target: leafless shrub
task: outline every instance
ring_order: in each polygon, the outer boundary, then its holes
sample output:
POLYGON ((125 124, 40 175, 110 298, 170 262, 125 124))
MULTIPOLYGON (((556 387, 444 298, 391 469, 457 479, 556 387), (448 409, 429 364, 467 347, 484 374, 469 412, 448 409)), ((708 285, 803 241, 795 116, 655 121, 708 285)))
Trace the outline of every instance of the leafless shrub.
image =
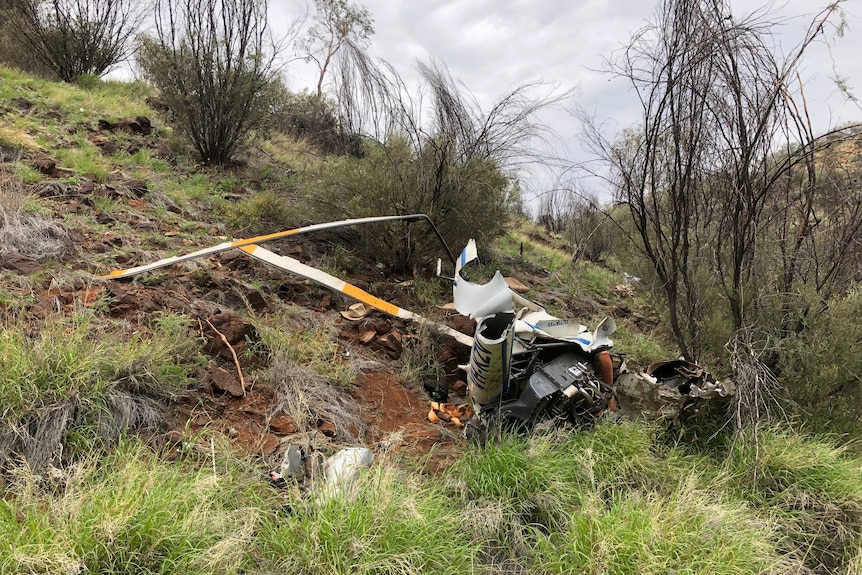
POLYGON ((10 29, 16 33, 16 40, 27 47, 32 58, 66 82, 76 81, 81 75, 88 74, 100 76, 115 65, 127 59, 130 53, 130 40, 142 23, 145 4, 130 0, 7 0, 10 29))
POLYGON ((355 404, 344 391, 328 383, 323 377, 311 370, 301 366, 283 356, 273 358, 270 368, 269 379, 276 388, 276 401, 273 407, 273 413, 283 411, 293 420, 299 431, 304 432, 316 430, 320 421, 332 422, 337 431, 337 439, 354 444, 364 434, 365 425, 356 413, 357 409, 355 404))
MULTIPOLYGON (((589 143, 610 169, 610 180, 634 230, 635 245, 652 265, 667 306, 669 324, 683 355, 692 360, 704 354, 703 322, 710 312, 726 314, 734 331, 757 321, 751 300, 763 278, 770 276, 761 257, 766 247, 764 231, 774 217, 771 212, 790 173, 827 144, 823 138, 815 138, 803 108, 794 101, 794 80, 808 48, 823 35, 839 10, 836 1, 813 18, 801 41, 784 53, 775 50, 778 24, 764 9, 740 17, 727 0, 665 0, 659 4, 653 22, 640 30, 609 65, 611 73, 629 82, 642 107, 641 122, 612 143, 603 138, 599 125, 587 117, 589 143), (791 153, 776 153, 777 142, 789 148, 796 147, 791 153)), ((799 212, 806 221, 783 234, 786 239, 800 238, 800 247, 822 212, 803 202, 787 202, 794 218, 799 212)), ((784 274, 792 281, 797 269, 795 246, 785 241, 784 274)))
MULTIPOLYGON (((358 46, 347 42, 339 51, 334 83, 339 127, 347 133, 364 136, 364 155, 359 163, 330 162, 302 187, 314 219, 337 219, 370 215, 424 213, 432 219, 451 246, 462 246, 471 238, 485 244, 503 232, 511 209, 521 198, 516 182, 517 172, 548 158, 537 150, 554 138, 553 130, 541 123, 540 112, 561 103, 569 95, 539 83, 526 83, 502 95, 486 110, 474 96, 457 83, 443 66, 434 63, 418 65, 422 85, 414 95, 391 65, 373 60, 358 46)), ((352 231, 352 245, 361 256, 375 259, 393 270, 408 271, 432 264, 440 248, 436 236, 420 226, 392 223, 382 234, 379 227, 352 231)))
POLYGON ((770 368, 762 359, 769 350, 768 343, 756 340, 754 332, 750 330, 743 330, 738 332, 732 341, 728 344, 731 354, 732 367, 735 378, 736 391, 732 403, 733 417, 737 429, 756 429, 758 425, 773 423, 779 418, 786 419, 787 415, 782 405, 781 391, 782 387, 770 368))

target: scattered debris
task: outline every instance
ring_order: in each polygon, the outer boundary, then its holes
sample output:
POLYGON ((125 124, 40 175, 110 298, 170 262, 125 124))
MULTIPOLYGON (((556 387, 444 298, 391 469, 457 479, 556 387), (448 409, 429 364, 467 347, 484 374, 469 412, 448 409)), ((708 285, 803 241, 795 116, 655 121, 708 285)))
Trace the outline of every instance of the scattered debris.
POLYGON ((326 480, 326 484, 330 491, 334 489, 338 491, 349 488, 355 481, 361 469, 370 467, 374 460, 374 454, 370 449, 362 447, 344 448, 326 460, 323 465, 323 474, 326 480))
POLYGON ((634 286, 630 284, 617 284, 612 288, 613 293, 618 297, 630 297, 634 296, 635 292, 634 286))
MULTIPOLYGON (((434 401, 423 420, 463 429, 468 435, 482 440, 490 425, 504 425, 518 429, 532 427, 545 421, 586 427, 606 413, 616 413, 619 404, 624 412, 635 403, 620 397, 647 389, 665 397, 671 389, 680 397, 674 417, 688 408, 691 399, 726 396, 730 392, 696 366, 664 362, 636 375, 614 370, 609 354, 616 325, 608 316, 592 332, 575 320, 553 317, 544 307, 520 295, 531 288, 514 278, 504 278, 498 271, 488 284, 472 284, 461 274, 463 268, 478 258, 475 243, 471 240, 455 263, 454 302, 440 308, 461 313, 446 320, 458 324, 461 331, 433 322, 315 268, 260 247, 257 242, 341 226, 404 219, 428 219, 421 215, 400 217, 366 218, 308 226, 249 239, 229 242, 149 264, 112 272, 105 278, 123 278, 194 258, 198 258, 237 248, 253 258, 353 297, 359 301, 339 313, 344 321, 339 335, 380 351, 393 360, 400 357, 406 340, 415 337, 404 323, 411 321, 429 325, 471 350, 464 367, 452 353, 437 358, 445 367, 447 375, 425 386, 434 401), (466 403, 447 403, 450 391, 470 400, 466 403), (466 381, 452 376, 460 366, 467 372, 466 381), (390 318, 381 317, 378 312, 385 312, 390 318)), ((215 314, 200 323, 208 342, 208 350, 234 362, 239 376, 239 390, 235 386, 237 377, 221 368, 208 375, 209 387, 240 398, 246 392, 239 363, 248 335, 236 336, 243 330, 215 314)), ((334 423, 340 414, 319 414, 315 422, 307 421, 310 396, 288 409, 283 389, 278 389, 282 408, 292 415, 280 434, 310 429, 327 437, 356 439, 359 427, 334 423)), ((330 463, 351 482, 357 467, 368 459, 364 452, 356 451, 330 463)), ((296 452, 288 448, 279 477, 285 478, 297 472, 296 452)), ((618 297, 632 297, 638 278, 625 274, 626 282, 613 288, 618 297)), ((618 305, 621 314, 633 315, 625 303, 618 305)), ((236 268, 236 256, 223 260, 236 268)), ((326 298, 319 305, 328 309, 332 299, 326 298)), ((397 430, 405 423, 397 420, 393 424, 397 430)))
POLYGON ((369 310, 362 302, 358 302, 349 306, 348 310, 342 311, 340 312, 341 316, 348 320, 355 321, 361 319, 367 315, 369 310))
POLYGON ((456 427, 463 428, 465 424, 473 415, 473 409, 471 404, 467 403, 458 404, 446 403, 441 403, 433 400, 430 404, 430 410, 427 417, 430 422, 435 423, 445 422, 450 423, 456 427))
POLYGON ((269 477, 275 487, 286 487, 289 482, 299 483, 310 488, 311 492, 320 497, 328 498, 346 494, 357 479, 362 470, 371 466, 375 457, 370 449, 363 447, 350 447, 341 449, 327 459, 309 443, 304 448, 290 443, 283 456, 282 462, 278 469, 270 472, 269 477))
POLYGON ((280 476, 287 478, 297 478, 301 475, 304 479, 305 474, 304 457, 302 451, 296 445, 289 444, 285 452, 280 469, 280 476))
POLYGON ((658 362, 639 372, 629 372, 624 363, 620 369, 620 373, 615 382, 620 401, 621 413, 631 417, 645 417, 664 420, 677 427, 681 426, 682 418, 696 412, 703 401, 731 397, 736 392, 731 382, 719 382, 708 372, 699 366, 681 359, 658 362))

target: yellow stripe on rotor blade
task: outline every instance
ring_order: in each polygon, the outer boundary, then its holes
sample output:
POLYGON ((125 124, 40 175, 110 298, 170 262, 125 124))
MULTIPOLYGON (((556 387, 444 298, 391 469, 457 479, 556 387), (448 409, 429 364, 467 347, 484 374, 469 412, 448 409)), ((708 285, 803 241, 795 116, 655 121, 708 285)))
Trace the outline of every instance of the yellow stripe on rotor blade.
POLYGON ((429 325, 452 337, 460 343, 469 347, 473 346, 473 338, 447 326, 436 323, 408 310, 399 307, 391 303, 376 297, 361 289, 323 271, 304 264, 293 258, 282 256, 256 245, 247 245, 239 248, 256 259, 287 271, 314 281, 320 284, 345 294, 383 312, 393 316, 412 320, 425 325, 429 325))
POLYGON ((391 303, 376 297, 356 286, 345 282, 344 290, 340 290, 347 295, 356 299, 390 315, 398 317, 404 317, 402 312, 406 311, 391 303))
POLYGON ((385 313, 398 317, 406 314, 404 310, 361 289, 323 271, 305 264, 293 258, 277 254, 257 245, 252 244, 238 248, 256 259, 275 266, 281 269, 301 276, 343 293, 385 313))

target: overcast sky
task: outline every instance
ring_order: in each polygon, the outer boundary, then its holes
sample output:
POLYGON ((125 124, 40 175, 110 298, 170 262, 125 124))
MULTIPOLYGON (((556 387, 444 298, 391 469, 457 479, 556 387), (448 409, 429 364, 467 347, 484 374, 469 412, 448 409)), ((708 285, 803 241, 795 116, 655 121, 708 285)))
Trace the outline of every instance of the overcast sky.
MULTIPOLYGON (((360 2, 373 14, 375 31, 369 53, 392 64, 408 82, 416 77, 416 62, 434 59, 446 65, 455 80, 462 83, 485 107, 507 91, 523 83, 540 80, 576 90, 569 106, 581 106, 600 120, 610 120, 609 131, 630 126, 637 116, 634 98, 625 85, 598 71, 606 59, 650 19, 656 3, 641 0, 367 0, 360 2)), ((846 101, 831 79, 837 70, 862 97, 862 0, 845 0, 841 4, 848 29, 842 38, 829 29, 823 42, 810 49, 802 69, 808 102, 813 111, 814 131, 822 132, 839 123, 862 119, 862 109, 846 101)), ((789 0, 770 4, 769 12, 786 21, 780 28, 779 40, 787 50, 797 42, 815 15, 828 4, 825 0, 789 0)), ((556 110, 547 117, 567 146, 566 155, 577 160, 588 159, 577 140, 581 127, 566 110, 556 110)), ((289 19, 303 0, 273 0, 271 16, 275 28, 289 19)), ((291 89, 314 86, 314 76, 293 63, 286 72, 291 89)), ((741 16, 762 5, 752 0, 730 0, 736 14, 741 16)), ((551 185, 546 175, 527 183, 539 188, 551 185)))

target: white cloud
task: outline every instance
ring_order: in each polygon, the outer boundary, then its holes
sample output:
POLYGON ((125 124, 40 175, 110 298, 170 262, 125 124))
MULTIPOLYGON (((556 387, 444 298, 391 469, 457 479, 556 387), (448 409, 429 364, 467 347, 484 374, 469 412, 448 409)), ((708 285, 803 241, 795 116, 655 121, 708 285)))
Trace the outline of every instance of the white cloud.
MULTIPOLYGON (((435 0, 365 0, 365 4, 374 16, 375 29, 370 52, 392 64, 407 82, 417 81, 416 61, 436 60, 445 64, 455 80, 463 83, 486 108, 497 98, 518 85, 537 80, 556 83, 565 88, 577 87, 577 104, 621 129, 637 119, 636 101, 626 85, 599 72, 605 60, 651 18, 655 5, 641 0, 435 0)), ((843 2, 849 29, 842 39, 829 32, 830 49, 822 43, 811 48, 802 70, 806 94, 815 119, 815 130, 824 131, 839 122, 862 118, 862 109, 847 104, 831 80, 833 64, 851 86, 862 92, 862 36, 856 30, 862 22, 852 2, 843 2)), ((786 0, 769 8, 774 17, 787 20, 775 40, 787 50, 798 41, 812 18, 828 0, 786 0)), ((583 159, 576 138, 581 128, 571 116, 558 109, 546 118, 567 142, 574 159, 583 159)), ((733 9, 740 15, 752 11, 751 0, 732 0, 733 9)), ((274 9, 286 14, 285 6, 298 0, 278 2, 274 9)), ((301 74, 293 77, 293 88, 302 85, 301 74)))

